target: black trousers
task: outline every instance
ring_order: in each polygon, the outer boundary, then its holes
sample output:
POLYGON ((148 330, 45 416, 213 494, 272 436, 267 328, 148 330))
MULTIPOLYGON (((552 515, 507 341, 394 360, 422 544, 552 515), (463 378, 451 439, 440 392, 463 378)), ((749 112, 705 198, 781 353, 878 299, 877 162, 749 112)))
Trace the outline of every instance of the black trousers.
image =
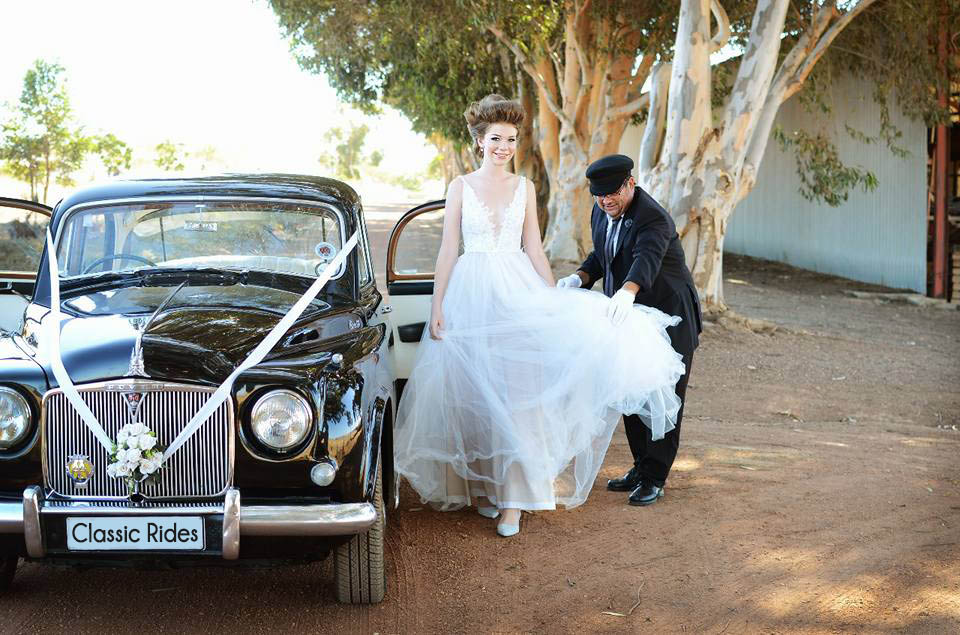
POLYGON ((651 431, 639 415, 623 416, 626 435, 634 460, 634 465, 646 482, 663 487, 667 478, 678 451, 682 419, 686 401, 685 394, 692 365, 693 351, 683 354, 685 372, 676 385, 676 393, 682 402, 676 420, 674 429, 664 435, 663 439, 655 441, 651 440, 651 431))

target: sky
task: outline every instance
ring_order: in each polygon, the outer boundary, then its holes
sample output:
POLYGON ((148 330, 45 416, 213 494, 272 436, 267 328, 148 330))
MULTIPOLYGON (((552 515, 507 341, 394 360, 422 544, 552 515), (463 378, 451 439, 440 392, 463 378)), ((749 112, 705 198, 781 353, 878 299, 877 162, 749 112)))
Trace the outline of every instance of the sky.
MULTIPOLYGON (((266 0, 167 0, 160 2, 101 0, 70 1, 40 0, 22 1, 0 0, 0 105, 19 101, 24 75, 38 57, 63 65, 76 120, 90 133, 111 132, 135 148, 133 175, 154 174, 153 147, 164 139, 184 144, 186 150, 215 146, 222 171, 326 173, 317 159, 328 145, 322 137, 329 128, 364 119, 360 114, 342 106, 324 77, 300 70, 266 0)), ((392 111, 375 120, 365 120, 370 127, 366 152, 378 149, 384 154, 382 169, 404 175, 424 169, 437 152, 423 137, 412 132, 408 120, 392 111)))

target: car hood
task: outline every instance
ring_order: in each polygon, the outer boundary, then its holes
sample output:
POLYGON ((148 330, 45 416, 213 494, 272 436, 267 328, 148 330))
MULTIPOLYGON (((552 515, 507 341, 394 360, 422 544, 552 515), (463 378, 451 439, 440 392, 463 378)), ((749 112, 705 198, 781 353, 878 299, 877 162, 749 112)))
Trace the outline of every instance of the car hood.
MULTIPOLYGON (((301 295, 271 288, 237 284, 232 286, 206 286, 184 287, 170 300, 171 287, 131 287, 72 296, 64 301, 61 322, 60 350, 64 366, 75 384, 144 375, 158 380, 219 385, 269 332, 301 295), (159 313, 152 314, 168 300, 159 313)), ((359 325, 357 316, 349 311, 335 309, 321 300, 315 300, 295 325, 275 347, 269 357, 285 356, 301 351, 306 354, 323 348, 324 340, 342 335, 359 325)), ((48 313, 43 321, 38 338, 47 341, 48 313)))

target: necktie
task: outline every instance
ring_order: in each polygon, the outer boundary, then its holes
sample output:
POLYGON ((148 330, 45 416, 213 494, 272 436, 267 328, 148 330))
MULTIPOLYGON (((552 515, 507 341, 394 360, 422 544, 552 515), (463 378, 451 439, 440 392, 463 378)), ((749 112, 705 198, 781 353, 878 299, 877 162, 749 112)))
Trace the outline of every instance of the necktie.
POLYGON ((614 284, 612 267, 615 254, 615 249, 618 225, 621 219, 620 217, 612 220, 606 241, 604 250, 605 260, 604 293, 611 298, 614 293, 614 284))

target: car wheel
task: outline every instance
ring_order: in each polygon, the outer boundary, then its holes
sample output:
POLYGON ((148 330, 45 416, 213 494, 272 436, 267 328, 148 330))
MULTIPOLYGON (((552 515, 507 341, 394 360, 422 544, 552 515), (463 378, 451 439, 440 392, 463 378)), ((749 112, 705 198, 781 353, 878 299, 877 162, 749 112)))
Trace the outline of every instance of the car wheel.
POLYGON ((19 560, 18 556, 15 555, 11 556, 0 556, 0 593, 6 591, 9 587, 15 575, 19 560))
POLYGON ((366 533, 354 536, 350 541, 336 548, 334 562, 335 583, 337 600, 342 603, 355 604, 374 604, 382 601, 386 591, 385 544, 385 511, 382 495, 382 462, 377 477, 374 498, 374 503, 377 513, 377 519, 366 533))

